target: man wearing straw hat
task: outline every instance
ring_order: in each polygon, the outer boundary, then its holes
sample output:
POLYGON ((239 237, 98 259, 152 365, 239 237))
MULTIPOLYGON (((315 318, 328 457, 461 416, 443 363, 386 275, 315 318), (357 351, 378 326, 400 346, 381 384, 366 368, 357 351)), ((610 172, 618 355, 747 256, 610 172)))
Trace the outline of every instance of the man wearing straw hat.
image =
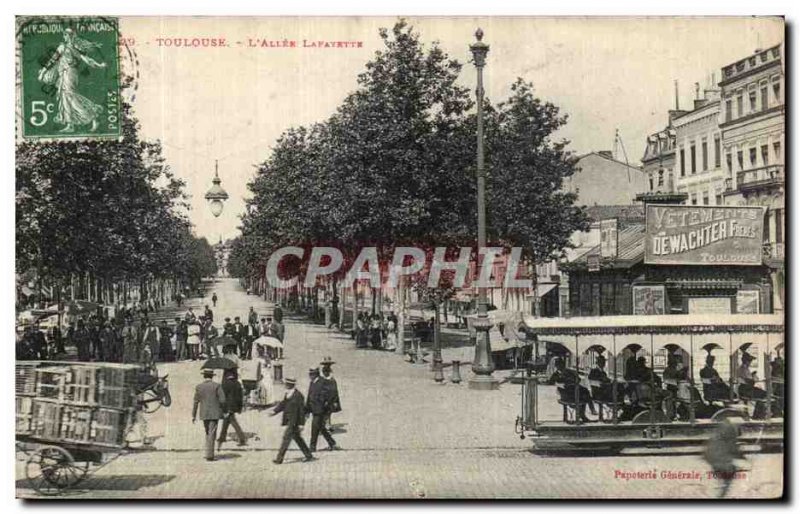
POLYGON ((280 448, 276 457, 273 461, 276 465, 282 463, 286 452, 291 441, 294 440, 304 455, 304 462, 312 461, 313 457, 309 448, 303 439, 300 431, 305 422, 305 401, 303 395, 295 387, 297 381, 293 378, 288 377, 283 379, 286 389, 285 397, 278 404, 270 415, 273 416, 283 412, 282 420, 282 424, 285 428, 280 448))
POLYGON ((226 401, 225 394, 221 385, 213 381, 214 373, 213 369, 204 369, 202 373, 204 380, 201 384, 197 385, 195 390, 192 415, 192 423, 195 423, 198 415, 203 422, 205 434, 205 460, 212 461, 215 459, 214 454, 214 445, 217 434, 218 420, 224 417, 224 406, 226 401))

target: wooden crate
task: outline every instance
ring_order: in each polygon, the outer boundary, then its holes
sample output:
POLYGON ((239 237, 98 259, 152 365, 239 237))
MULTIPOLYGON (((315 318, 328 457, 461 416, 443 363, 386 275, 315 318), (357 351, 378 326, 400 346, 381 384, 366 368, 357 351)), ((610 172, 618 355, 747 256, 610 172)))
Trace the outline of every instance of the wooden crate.
POLYGON ((61 424, 60 435, 62 439, 71 441, 84 442, 90 442, 92 439, 92 420, 94 408, 90 406, 63 405, 61 413, 61 424))
POLYGON ((94 413, 92 432, 92 440, 98 443, 117 445, 122 445, 124 442, 126 429, 131 419, 131 411, 97 408, 94 413))
POLYGON ((99 369, 97 378, 98 384, 96 402, 99 407, 122 409, 126 409, 134 406, 135 400, 135 390, 137 382, 137 376, 138 370, 129 368, 104 367, 99 369))
POLYGON ((33 410, 31 428, 31 434, 37 436, 52 439, 58 439, 60 435, 62 405, 54 401, 48 401, 39 399, 35 399, 33 403, 33 410))
POLYGON ((33 413, 33 408, 34 398, 27 396, 16 396, 16 434, 30 434, 32 429, 33 413))
POLYGON ((36 393, 38 397, 58 400, 63 399, 64 393, 64 388, 66 381, 66 376, 69 372, 70 368, 66 366, 54 366, 50 367, 36 368, 36 393))
POLYGON ((17 395, 36 395, 36 364, 16 364, 15 371, 15 389, 17 395))
POLYGON ((73 366, 68 373, 65 374, 64 388, 62 397, 65 401, 78 403, 86 405, 92 405, 96 402, 97 379, 98 369, 90 366, 73 366))

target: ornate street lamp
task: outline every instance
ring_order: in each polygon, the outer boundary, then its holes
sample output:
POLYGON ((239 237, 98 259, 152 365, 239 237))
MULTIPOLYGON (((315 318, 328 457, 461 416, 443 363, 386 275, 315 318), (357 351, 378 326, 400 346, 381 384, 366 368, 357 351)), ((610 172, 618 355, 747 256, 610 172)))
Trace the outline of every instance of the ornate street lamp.
MULTIPOLYGON (((477 70, 477 86, 476 90, 477 102, 477 192, 478 214, 478 248, 480 257, 480 250, 486 246, 486 219, 483 120, 483 101, 484 97, 483 80, 483 71, 490 46, 482 42, 483 32, 479 27, 475 34, 477 41, 470 46, 474 64, 477 70)), ((478 313, 473 325, 477 332, 476 339, 475 353, 472 369, 474 375, 469 381, 469 389, 490 390, 499 389, 499 382, 492 374, 494 369, 489 338, 489 331, 492 325, 487 314, 487 296, 485 287, 478 287, 478 313)))
POLYGON ((209 202, 210 208, 212 213, 215 217, 219 217, 223 209, 224 203, 229 197, 228 193, 221 187, 221 181, 218 175, 218 161, 215 161, 215 176, 212 181, 213 185, 206 194, 205 197, 209 202))

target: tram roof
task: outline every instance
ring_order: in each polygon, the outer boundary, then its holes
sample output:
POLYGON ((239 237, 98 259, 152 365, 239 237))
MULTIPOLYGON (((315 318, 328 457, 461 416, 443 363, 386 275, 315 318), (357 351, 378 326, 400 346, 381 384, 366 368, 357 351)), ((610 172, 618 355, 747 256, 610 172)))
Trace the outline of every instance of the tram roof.
POLYGON ((784 332, 784 319, 782 315, 768 314, 684 314, 682 315, 659 315, 645 316, 637 315, 558 318, 535 318, 531 316, 525 316, 524 321, 528 333, 540 335, 577 335, 600 334, 631 334, 728 333, 784 332))

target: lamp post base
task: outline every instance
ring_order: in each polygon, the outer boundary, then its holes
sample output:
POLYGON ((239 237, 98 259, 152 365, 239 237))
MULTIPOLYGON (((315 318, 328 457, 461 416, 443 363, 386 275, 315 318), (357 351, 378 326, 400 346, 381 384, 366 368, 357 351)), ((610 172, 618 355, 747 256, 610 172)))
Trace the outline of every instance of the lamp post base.
POLYGON ((498 379, 492 376, 482 376, 478 375, 470 378, 468 382, 469 389, 476 390, 496 390, 500 388, 500 383, 498 379))

